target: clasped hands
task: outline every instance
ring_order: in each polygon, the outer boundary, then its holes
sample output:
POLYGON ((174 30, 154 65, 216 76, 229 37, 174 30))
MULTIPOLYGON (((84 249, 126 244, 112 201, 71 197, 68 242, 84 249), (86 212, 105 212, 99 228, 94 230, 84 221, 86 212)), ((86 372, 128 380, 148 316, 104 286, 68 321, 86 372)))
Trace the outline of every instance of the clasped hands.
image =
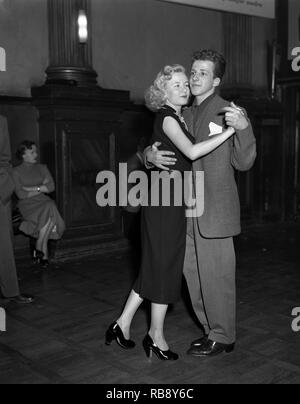
MULTIPOLYGON (((168 151, 161 151, 157 148, 162 144, 159 142, 155 142, 152 147, 147 150, 145 154, 147 163, 163 170, 169 171, 171 167, 175 165, 177 161, 177 159, 173 157, 175 153, 168 151)), ((225 113, 225 122, 228 127, 233 127, 237 131, 245 130, 249 125, 248 119, 242 109, 236 106, 234 102, 231 102, 230 106, 223 108, 223 110, 225 113)))
POLYGON ((36 192, 47 193, 48 191, 47 184, 50 182, 46 178, 41 186, 27 187, 23 186, 22 189, 23 191, 28 192, 36 192))
POLYGON ((237 131, 239 131, 247 129, 249 125, 248 119, 242 109, 236 106, 234 102, 231 102, 230 106, 223 108, 223 111, 225 111, 225 120, 228 127, 232 127, 237 131))

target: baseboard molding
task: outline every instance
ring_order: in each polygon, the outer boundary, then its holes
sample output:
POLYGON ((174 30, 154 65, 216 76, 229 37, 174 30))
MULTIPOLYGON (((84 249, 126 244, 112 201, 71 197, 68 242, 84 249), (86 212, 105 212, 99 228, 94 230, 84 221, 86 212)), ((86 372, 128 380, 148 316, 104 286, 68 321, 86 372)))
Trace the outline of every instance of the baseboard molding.
MULTIPOLYGON (((51 259, 55 262, 63 262, 67 261, 74 260, 86 257, 91 257, 97 255, 104 255, 102 254, 125 252, 129 251, 131 247, 130 242, 125 238, 121 238, 119 239, 106 241, 96 240, 91 239, 89 243, 87 240, 74 240, 74 242, 60 243, 57 247, 55 251, 54 257, 51 259)), ((30 251, 29 244, 25 238, 25 243, 20 243, 15 249, 15 256, 17 261, 21 262, 30 259, 30 251)))
POLYGON ((91 257, 97 255, 101 255, 111 253, 122 252, 126 252, 130 250, 130 244, 128 240, 124 238, 120 239, 106 242, 101 242, 88 244, 76 245, 63 248, 58 248, 56 251, 54 261, 61 262, 69 261, 87 257, 91 257))

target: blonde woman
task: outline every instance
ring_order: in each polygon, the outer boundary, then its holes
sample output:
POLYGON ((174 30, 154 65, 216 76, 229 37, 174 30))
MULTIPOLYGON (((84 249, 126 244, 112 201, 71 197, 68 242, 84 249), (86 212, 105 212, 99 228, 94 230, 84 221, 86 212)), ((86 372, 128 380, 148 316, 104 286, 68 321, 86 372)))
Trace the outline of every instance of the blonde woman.
MULTIPOLYGON (((143 345, 148 358, 154 352, 160 360, 177 360, 179 356, 170 350, 164 335, 164 322, 169 304, 175 304, 180 298, 182 277, 186 243, 186 224, 185 205, 177 206, 174 202, 174 188, 171 187, 170 206, 165 206, 161 203, 157 206, 150 206, 142 208, 142 259, 140 272, 127 301, 124 309, 118 320, 110 326, 106 334, 106 344, 109 345, 114 339, 123 349, 131 349, 135 347, 135 343, 130 339, 130 327, 135 313, 145 298, 151 302, 151 324, 150 329, 143 341, 143 345)), ((145 95, 148 108, 157 112, 154 127, 153 142, 160 142, 162 150, 174 152, 177 161, 172 170, 181 173, 192 170, 191 162, 213 151, 234 134, 234 129, 230 128, 224 132, 198 144, 194 144, 194 139, 188 131, 181 114, 183 106, 187 105, 190 96, 189 81, 183 67, 179 65, 165 66, 145 95)))

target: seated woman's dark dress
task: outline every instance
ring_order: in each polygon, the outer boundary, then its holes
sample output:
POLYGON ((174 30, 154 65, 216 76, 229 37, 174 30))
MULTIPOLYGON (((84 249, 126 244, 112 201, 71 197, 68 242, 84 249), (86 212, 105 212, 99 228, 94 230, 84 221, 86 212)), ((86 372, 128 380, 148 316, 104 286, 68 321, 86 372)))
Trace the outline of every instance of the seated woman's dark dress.
MULTIPOLYGON (((171 186, 171 194, 170 196, 171 206, 162 206, 161 201, 159 206, 150 206, 142 208, 142 259, 140 273, 133 288, 135 292, 143 298, 148 299, 152 302, 159 304, 171 304, 176 302, 180 299, 182 279, 186 245, 186 205, 175 206, 174 199, 174 190, 171 186)), ((176 113, 170 106, 165 106, 157 112, 154 127, 154 134, 152 140, 154 142, 161 142, 160 149, 174 152, 177 159, 176 165, 171 169, 182 172, 192 170, 192 165, 190 160, 182 154, 163 131, 163 123, 165 118, 170 116, 177 120, 181 128, 188 138, 194 143, 194 139, 176 113)), ((155 169, 157 172, 162 170, 155 169)))
POLYGON ((49 196, 42 193, 32 197, 28 198, 28 192, 24 191, 22 187, 37 187, 45 184, 51 194, 54 191, 55 187, 53 179, 49 171, 45 165, 24 163, 13 169, 13 176, 16 188, 16 193, 19 199, 18 207, 24 219, 19 229, 24 233, 38 239, 40 230, 43 229, 50 219, 55 226, 49 238, 52 239, 60 239, 65 231, 65 224, 58 211, 55 203, 49 196))

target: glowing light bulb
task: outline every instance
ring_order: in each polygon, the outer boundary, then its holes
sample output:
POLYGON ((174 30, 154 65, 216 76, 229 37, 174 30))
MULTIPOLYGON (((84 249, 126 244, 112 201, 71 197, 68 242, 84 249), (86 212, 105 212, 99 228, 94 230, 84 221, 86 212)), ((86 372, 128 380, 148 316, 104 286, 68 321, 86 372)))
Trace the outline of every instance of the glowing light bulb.
POLYGON ((86 43, 88 38, 88 23, 86 13, 84 10, 79 10, 78 17, 78 34, 79 42, 82 43, 86 43))

